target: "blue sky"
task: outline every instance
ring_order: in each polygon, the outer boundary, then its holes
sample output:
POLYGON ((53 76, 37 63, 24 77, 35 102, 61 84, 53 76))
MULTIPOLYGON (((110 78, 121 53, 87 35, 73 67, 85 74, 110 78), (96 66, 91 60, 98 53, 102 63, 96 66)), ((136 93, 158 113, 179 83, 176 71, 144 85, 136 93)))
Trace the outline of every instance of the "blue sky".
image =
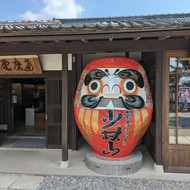
POLYGON ((158 14, 179 13, 190 13, 190 0, 128 0, 0 0, 0 21, 26 20, 43 20, 55 18, 75 18, 98 17, 123 16, 146 15, 158 14))

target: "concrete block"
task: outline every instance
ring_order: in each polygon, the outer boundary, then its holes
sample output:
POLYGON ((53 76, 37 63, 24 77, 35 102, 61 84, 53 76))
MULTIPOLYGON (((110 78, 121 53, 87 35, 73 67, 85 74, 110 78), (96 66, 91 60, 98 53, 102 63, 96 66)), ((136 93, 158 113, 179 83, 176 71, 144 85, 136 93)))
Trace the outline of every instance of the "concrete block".
POLYGON ((92 152, 88 153, 86 153, 85 158, 85 163, 87 167, 95 172, 102 174, 107 175, 121 176, 131 174, 136 172, 141 169, 142 165, 142 154, 139 150, 135 150, 133 153, 133 155, 127 159, 119 160, 111 160, 100 158, 96 156, 92 152))
POLYGON ((61 168, 69 168, 69 161, 61 161, 60 169, 61 168))
POLYGON ((163 165, 157 165, 155 162, 154 164, 154 171, 159 174, 163 174, 164 172, 163 165))

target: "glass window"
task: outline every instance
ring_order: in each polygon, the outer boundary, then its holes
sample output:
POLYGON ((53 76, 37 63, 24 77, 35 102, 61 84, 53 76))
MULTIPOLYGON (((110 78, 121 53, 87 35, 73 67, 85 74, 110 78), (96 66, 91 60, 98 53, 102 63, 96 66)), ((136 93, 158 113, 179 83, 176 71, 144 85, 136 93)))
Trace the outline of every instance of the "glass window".
POLYGON ((179 58, 175 57, 177 58, 170 58, 170 71, 169 92, 169 144, 183 144, 190 145, 190 63, 190 58, 179 58))
POLYGON ((170 101, 169 108, 169 143, 171 144, 175 144, 176 142, 176 83, 177 79, 176 81, 177 75, 175 74, 171 75, 170 74, 169 90, 169 96, 170 100, 168 101, 170 101))
POLYGON ((179 128, 178 131, 178 144, 190 144, 190 130, 188 129, 183 128, 179 128))
POLYGON ((170 128, 169 131, 169 144, 176 144, 176 129, 174 128, 170 128))
POLYGON ((190 58, 179 58, 179 61, 178 66, 179 72, 190 72, 190 58))
POLYGON ((170 61, 170 72, 176 72, 177 70, 177 58, 172 58, 171 56, 170 61))
POLYGON ((170 75, 170 80, 169 95, 170 100, 169 109, 169 123, 170 127, 175 127, 176 125, 176 119, 175 121, 176 115, 176 95, 175 97, 176 91, 176 75, 170 75))
POLYGON ((178 143, 181 144, 190 144, 190 74, 179 74, 178 84, 178 143))

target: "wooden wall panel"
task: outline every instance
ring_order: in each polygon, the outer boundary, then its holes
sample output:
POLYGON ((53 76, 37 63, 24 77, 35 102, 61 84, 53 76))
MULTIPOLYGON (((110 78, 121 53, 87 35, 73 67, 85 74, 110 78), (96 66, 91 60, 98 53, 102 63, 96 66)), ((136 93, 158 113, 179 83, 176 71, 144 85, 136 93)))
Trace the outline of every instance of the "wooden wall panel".
POLYGON ((62 85, 61 79, 50 78, 46 78, 46 112, 47 116, 46 121, 46 144, 47 148, 61 148, 62 140, 61 136, 62 134, 62 126, 61 128, 62 120, 62 88, 61 83, 62 85))
POLYGON ((55 126, 54 124, 53 126, 49 125, 47 128, 48 132, 48 137, 47 135, 48 141, 47 149, 48 148, 61 148, 61 125, 55 126))
POLYGON ((153 114, 151 123, 144 137, 143 136, 143 141, 147 148, 151 154, 154 160, 156 160, 155 155, 155 142, 156 144, 155 135, 156 122, 155 113, 155 93, 155 77, 156 79, 155 75, 156 59, 156 52, 144 52, 142 55, 142 60, 143 60, 141 64, 142 64, 145 69, 149 82, 150 87, 152 95, 153 103, 153 114))
POLYGON ((183 149, 185 150, 181 149, 183 150, 170 149, 169 152, 169 166, 172 167, 190 167, 190 150, 187 150, 183 149))
POLYGON ((155 133, 154 135, 151 131, 151 128, 155 128, 155 122, 151 122, 149 129, 150 130, 147 130, 146 134, 143 138, 143 141, 146 147, 150 153, 153 159, 155 160, 155 142, 156 144, 155 139, 155 133))

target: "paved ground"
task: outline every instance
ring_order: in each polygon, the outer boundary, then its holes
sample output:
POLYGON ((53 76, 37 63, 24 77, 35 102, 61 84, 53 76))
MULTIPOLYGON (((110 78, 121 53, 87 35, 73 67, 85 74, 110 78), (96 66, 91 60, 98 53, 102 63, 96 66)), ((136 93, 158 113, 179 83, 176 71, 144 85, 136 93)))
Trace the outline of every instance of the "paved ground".
POLYGON ((154 167, 154 163, 150 155, 144 146, 140 146, 139 148, 143 154, 143 167, 136 173, 118 178, 117 176, 113 177, 101 175, 92 171, 85 166, 84 160, 84 156, 86 152, 90 151, 90 147, 87 145, 83 145, 79 151, 69 151, 69 168, 60 168, 61 160, 61 149, 29 149, 7 148, 0 148, 0 190, 4 189, 21 190, 36 190, 34 189, 42 190, 49 189, 54 190, 65 189, 69 190, 72 189, 93 190, 99 189, 112 190, 116 189, 120 190, 125 189, 149 189, 156 189, 190 190, 190 174, 162 173, 160 170, 156 171, 154 167))
POLYGON ((4 174, 0 173, 0 190, 9 190, 7 189, 16 190, 127 190, 184 190, 190 190, 190 181, 174 180, 147 179, 141 178, 142 179, 137 179, 122 177, 107 177, 103 176, 99 177, 95 176, 61 176, 49 175, 45 177, 44 176, 28 175, 8 174, 4 174))
POLYGON ((31 175, 17 174, 12 174, 0 173, 0 190, 10 189, 13 190, 36 190, 40 183, 43 181, 44 177, 44 176, 31 175))

